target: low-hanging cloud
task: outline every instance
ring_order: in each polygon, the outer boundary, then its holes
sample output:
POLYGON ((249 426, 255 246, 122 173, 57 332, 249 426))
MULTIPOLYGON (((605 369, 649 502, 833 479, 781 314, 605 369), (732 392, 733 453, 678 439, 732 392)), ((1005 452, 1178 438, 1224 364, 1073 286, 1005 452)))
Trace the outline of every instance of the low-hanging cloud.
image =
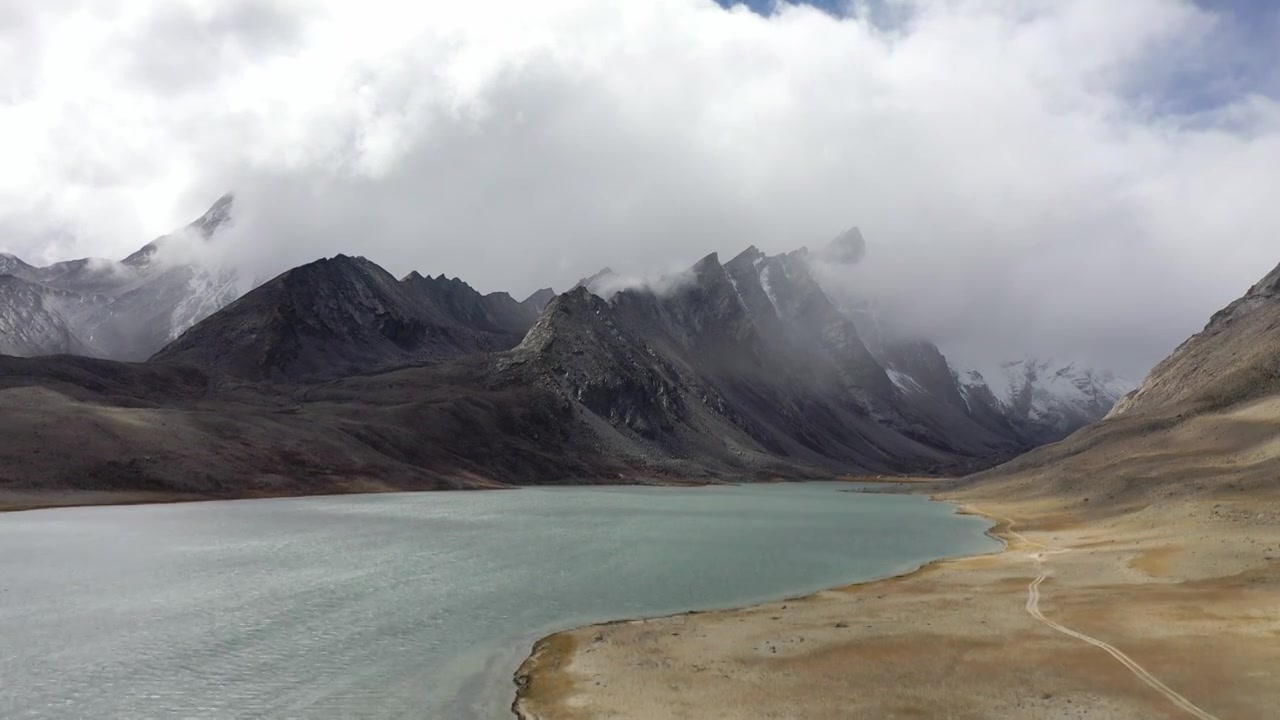
POLYGON ((1280 260, 1280 206, 1271 197, 1280 180, 1280 107, 1264 85, 1236 87, 1207 107, 1169 109, 1170 66, 1212 63, 1225 20, 1198 4, 1177 0, 985 1, 852 3, 844 16, 782 4, 769 18, 704 0, 420 2, 314 0, 145 2, 59 0, 56 6, 0 0, 13 31, 0 32, 0 59, 27 52, 30 61, 1 69, 0 247, 37 262, 91 254, 120 258, 153 236, 183 224, 229 188, 237 192, 236 223, 218 238, 220 253, 255 278, 334 253, 363 254, 394 272, 459 275, 482 290, 564 289, 605 266, 638 277, 662 274, 717 250, 726 258, 753 244, 770 253, 817 245, 856 223, 869 242, 865 261, 828 278, 875 302, 898 325, 979 362, 1031 354, 1067 356, 1137 375, 1280 260))

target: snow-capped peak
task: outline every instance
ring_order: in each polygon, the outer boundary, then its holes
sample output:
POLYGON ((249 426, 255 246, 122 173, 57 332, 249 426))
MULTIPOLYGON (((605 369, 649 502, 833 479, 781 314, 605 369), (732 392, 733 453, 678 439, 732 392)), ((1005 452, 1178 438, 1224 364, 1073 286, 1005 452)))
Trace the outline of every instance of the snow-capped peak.
POLYGON ((189 246, 202 247, 218 228, 232 221, 232 195, 221 196, 201 217, 184 228, 150 242, 123 260, 79 259, 36 268, 7 253, 0 255, 0 276, 12 275, 23 280, 23 285, 11 285, 0 297, 0 326, 10 325, 1 353, 19 355, 58 353, 90 354, 115 359, 142 360, 198 322, 237 298, 240 289, 234 270, 222 268, 207 252, 181 252, 189 246), (49 316, 41 320, 32 308, 39 308, 49 316))
POLYGON ((958 372, 962 391, 971 396, 979 388, 987 389, 1005 415, 1015 421, 1059 432, 1066 432, 1102 418, 1123 395, 1133 388, 1134 384, 1107 371, 1097 371, 1080 366, 1077 362, 1027 357, 978 368, 968 368, 958 372))

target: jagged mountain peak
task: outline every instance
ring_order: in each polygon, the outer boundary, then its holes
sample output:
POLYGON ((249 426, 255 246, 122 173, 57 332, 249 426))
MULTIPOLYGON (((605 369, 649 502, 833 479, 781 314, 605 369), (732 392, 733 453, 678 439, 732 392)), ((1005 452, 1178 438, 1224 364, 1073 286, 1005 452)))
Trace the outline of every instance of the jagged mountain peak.
POLYGON ((722 267, 717 252, 712 252, 702 258, 691 267, 691 271, 697 274, 701 274, 722 267))
POLYGON ((760 259, 764 258, 765 254, 754 245, 750 245, 729 261, 725 266, 734 265, 739 265, 745 263, 753 263, 760 259))
POLYGON ((290 269, 278 277, 281 281, 294 283, 301 282, 314 282, 344 277, 362 276, 376 278, 381 282, 395 283, 394 277, 375 263, 362 256, 349 256, 342 253, 329 258, 321 258, 309 263, 290 269))
POLYGON ((348 255, 339 253, 330 258, 321 258, 310 264, 312 265, 339 264, 375 265, 364 256, 354 255, 348 255))
POLYGON ((1247 296, 1255 298, 1280 296, 1280 265, 1276 265, 1278 266, 1250 289, 1247 296))
POLYGON ((425 307, 433 309, 434 316, 442 323, 459 323, 468 328, 522 337, 536 320, 541 308, 519 303, 508 293, 502 291, 482 294, 460 278, 448 278, 442 274, 434 278, 412 274, 400 283, 413 298, 425 307))
POLYGON ((552 288, 548 287, 537 290, 520 303, 528 306, 540 313, 556 296, 556 293, 552 288))
POLYGON ((575 287, 582 286, 588 286, 594 282, 604 279, 612 278, 618 276, 611 267, 606 266, 590 276, 581 279, 575 287))
MULTIPOLYGON (((193 231, 206 241, 210 240, 222 228, 231 224, 233 216, 234 196, 231 192, 222 196, 201 216, 187 225, 184 229, 193 231)), ((120 261, 123 265, 136 268, 144 268, 150 264, 161 247, 173 241, 173 235, 169 234, 156 239, 120 261)))
POLYGON ((854 226, 839 235, 829 242, 822 250, 820 254, 821 259, 827 262, 845 265, 851 265, 859 263, 864 259, 866 252, 866 242, 859 228, 854 226))
POLYGON ((585 309, 595 311, 607 310, 609 304, 590 291, 586 286, 579 285, 567 292, 555 296, 545 308, 545 313, 549 318, 574 312, 585 309))
POLYGON ((584 288, 604 298, 608 298, 621 289, 621 277, 609 267, 605 267, 588 277, 583 278, 572 289, 584 288))
POLYGON ((221 195, 203 215, 191 223, 190 227, 199 230, 207 237, 211 236, 216 231, 233 218, 233 212, 235 196, 231 191, 221 195))
POLYGON ((400 281, 406 284, 423 283, 444 286, 454 286, 470 288, 469 284, 465 283, 461 278, 449 278, 446 274, 441 273, 436 276, 424 275, 416 271, 412 271, 400 281))
POLYGON ((719 261, 718 253, 713 252, 701 259, 690 268, 685 275, 693 282, 682 282, 678 279, 667 284, 672 289, 668 292, 679 295, 686 292, 692 287, 696 286, 709 293, 722 293, 725 298, 735 297, 734 303, 738 302, 733 285, 733 281, 726 269, 719 261))
POLYGON ((467 285, 459 278, 449 278, 445 273, 441 273, 435 276, 425 275, 414 269, 399 280, 403 284, 426 283, 446 285, 453 284, 455 285, 460 284, 467 285))
POLYGON ((546 352, 554 343, 557 337, 565 333, 581 331, 586 325, 593 325, 603 316, 607 316, 611 311, 609 303, 594 293, 584 285, 580 284, 568 291, 555 296, 543 309, 540 316, 526 335, 517 348, 517 352, 532 353, 546 352))

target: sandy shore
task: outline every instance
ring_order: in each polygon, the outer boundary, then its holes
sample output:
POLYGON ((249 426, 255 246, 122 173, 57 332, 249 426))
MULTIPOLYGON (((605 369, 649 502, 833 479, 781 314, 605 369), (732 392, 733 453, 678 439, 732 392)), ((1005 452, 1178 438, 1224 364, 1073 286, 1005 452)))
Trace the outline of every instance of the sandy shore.
POLYGON ((1198 718, 1204 719, 1275 718, 1280 700, 1280 496, 1231 501, 1187 500, 1092 514, 1078 509, 1066 513, 1055 500, 1004 503, 960 496, 958 501, 1001 522, 994 531, 1008 543, 1004 553, 938 562, 911 575, 819 593, 803 599, 743 609, 585 627, 544 638, 518 672, 517 714, 526 720, 690 719, 1007 718, 1198 718), (1042 621, 1029 612, 1029 595, 1037 592, 1042 621))
POLYGON ((182 502, 196 502, 219 499, 201 495, 173 493, 117 491, 58 491, 36 490, 0 490, 0 513, 69 507, 112 505, 159 504, 182 502))

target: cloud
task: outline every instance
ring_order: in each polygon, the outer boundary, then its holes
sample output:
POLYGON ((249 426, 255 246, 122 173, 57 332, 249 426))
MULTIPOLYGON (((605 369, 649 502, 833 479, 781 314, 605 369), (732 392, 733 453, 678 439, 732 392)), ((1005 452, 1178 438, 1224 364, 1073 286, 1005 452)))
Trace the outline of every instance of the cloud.
POLYGON ((605 265, 636 278, 662 274, 717 250, 727 257, 752 244, 770 253, 819 244, 856 223, 868 239, 867 260, 834 279, 876 302, 904 328, 936 338, 959 356, 1066 355, 1138 375, 1276 263, 1280 208, 1269 196, 1280 180, 1280 110, 1265 79, 1239 74, 1185 107, 1165 100, 1243 57, 1216 40, 1232 20, 1204 5, 1168 0, 1009 3, 991 0, 850 3, 844 15, 782 4, 769 17, 703 0, 481 2, 65 2, 56 9, 0 0, 0 15, 21 14, 19 29, 0 33, 0 59, 30 53, 24 70, 0 70, 0 129, 0 247, 35 261, 86 255, 123 256, 150 238, 187 222, 227 188, 237 190, 237 223, 220 241, 229 257, 258 276, 337 252, 364 254, 395 272, 459 275, 483 290, 507 289, 517 296, 550 284, 562 290, 605 265), (1189 47, 1199 51, 1196 73, 1168 74, 1167 66, 1189 62, 1189 47))
POLYGON ((293 50, 300 39, 306 5, 280 0, 222 0, 214 4, 179 2, 162 3, 147 9, 135 23, 125 24, 114 42, 131 49, 121 55, 119 72, 138 83, 142 92, 161 99, 174 95, 215 89, 221 92, 229 88, 210 88, 224 79, 231 79, 252 65, 293 50))

